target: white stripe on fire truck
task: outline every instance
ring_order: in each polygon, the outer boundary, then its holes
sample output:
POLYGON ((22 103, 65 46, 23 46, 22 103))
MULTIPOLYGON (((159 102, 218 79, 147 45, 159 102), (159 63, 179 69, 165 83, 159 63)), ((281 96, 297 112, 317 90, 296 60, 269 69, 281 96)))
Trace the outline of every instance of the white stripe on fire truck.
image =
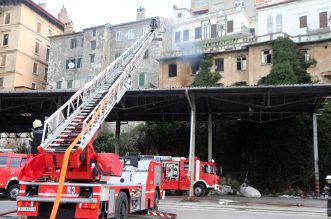
MULTIPOLYGON (((40 193, 37 195, 41 196, 52 197, 56 197, 56 194, 52 193, 40 193)), ((62 197, 77 197, 80 195, 78 194, 62 194, 62 197)))
POLYGON ((196 181, 200 179, 200 160, 197 160, 196 163, 196 170, 195 177, 196 175, 195 181, 196 181))

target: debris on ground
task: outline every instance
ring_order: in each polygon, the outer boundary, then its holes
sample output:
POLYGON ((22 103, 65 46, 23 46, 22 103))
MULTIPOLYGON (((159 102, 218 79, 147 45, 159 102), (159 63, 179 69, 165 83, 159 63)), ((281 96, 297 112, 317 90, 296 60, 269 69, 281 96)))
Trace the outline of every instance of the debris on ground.
POLYGON ((239 190, 240 194, 241 194, 246 197, 255 198, 259 198, 261 197, 261 193, 256 189, 250 186, 245 183, 244 183, 240 186, 239 190))
POLYGON ((220 205, 232 205, 239 202, 236 201, 224 199, 220 199, 219 202, 220 205))

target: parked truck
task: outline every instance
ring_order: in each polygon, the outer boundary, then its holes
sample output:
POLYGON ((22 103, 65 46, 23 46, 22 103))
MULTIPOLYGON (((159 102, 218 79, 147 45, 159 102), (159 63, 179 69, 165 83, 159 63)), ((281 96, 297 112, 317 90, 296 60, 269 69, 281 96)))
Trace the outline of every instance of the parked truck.
POLYGON ((143 212, 150 208, 156 209, 158 201, 162 193, 162 165, 155 161, 130 161, 121 162, 118 156, 113 154, 95 153, 93 146, 93 142, 96 137, 97 131, 112 109, 121 99, 124 94, 131 86, 133 75, 136 71, 138 66, 151 42, 156 37, 162 40, 158 26, 158 20, 153 18, 147 32, 105 69, 79 90, 63 105, 45 121, 42 142, 38 149, 39 154, 29 159, 20 174, 20 186, 19 195, 17 199, 18 215, 27 216, 34 218, 106 218, 127 219, 128 213, 143 212))

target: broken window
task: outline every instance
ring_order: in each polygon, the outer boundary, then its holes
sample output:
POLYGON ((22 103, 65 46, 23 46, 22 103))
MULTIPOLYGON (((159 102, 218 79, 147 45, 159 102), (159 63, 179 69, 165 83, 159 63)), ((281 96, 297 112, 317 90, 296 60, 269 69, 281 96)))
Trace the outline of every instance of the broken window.
POLYGON ((70 44, 70 48, 73 49, 77 47, 77 39, 71 39, 70 44))
POLYGON ((200 70, 200 61, 193 61, 192 63, 191 61, 191 66, 192 74, 198 74, 200 70))
POLYGON ((8 46, 9 36, 9 34, 5 33, 7 34, 3 34, 3 38, 2 45, 4 46, 8 46))
POLYGON ((5 16, 5 24, 10 24, 10 13, 6 13, 5 16))
POLYGON ((38 73, 38 64, 37 63, 33 63, 33 73, 36 74, 38 73))
POLYGON ((246 70, 246 56, 240 56, 238 57, 237 58, 237 70, 246 70))
POLYGON ((40 46, 39 42, 36 42, 35 45, 35 54, 39 54, 39 46, 40 46))
POLYGON ((180 32, 178 31, 179 32, 175 32, 175 41, 176 43, 180 42, 180 32))
POLYGON ((300 18, 299 16, 300 28, 304 28, 307 27, 307 16, 301 16, 300 18))
POLYGON ((233 20, 229 20, 228 22, 227 20, 227 33, 232 33, 233 31, 233 20))
POLYGON ((202 35, 202 28, 201 27, 197 27, 196 29, 195 27, 195 39, 201 39, 202 35))
POLYGON ((138 85, 140 86, 144 86, 145 84, 145 73, 143 72, 139 74, 139 78, 138 85))
POLYGON ((262 64, 271 64, 272 62, 272 50, 263 50, 261 53, 262 64))
POLYGON ((309 49, 305 49, 301 52, 303 53, 305 62, 308 62, 306 63, 310 62, 311 58, 310 51, 309 49))
POLYGON ((169 64, 169 68, 168 77, 176 77, 177 75, 177 64, 169 64))
POLYGON ((95 50, 96 48, 96 40, 92 40, 91 43, 91 50, 95 50))
POLYGON ((61 89, 62 85, 62 81, 57 81, 56 84, 56 89, 61 89))
POLYGON ((184 30, 183 35, 183 41, 188 41, 189 39, 189 30, 184 30))
POLYGON ((215 71, 219 72, 223 72, 224 70, 224 59, 222 58, 217 58, 219 59, 215 59, 215 71))

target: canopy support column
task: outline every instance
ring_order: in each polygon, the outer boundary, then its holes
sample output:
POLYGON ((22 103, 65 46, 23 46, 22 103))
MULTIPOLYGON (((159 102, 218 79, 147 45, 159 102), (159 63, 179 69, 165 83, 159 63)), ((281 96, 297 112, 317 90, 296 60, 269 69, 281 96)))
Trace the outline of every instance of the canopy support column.
POLYGON ((317 130, 318 132, 317 121, 317 115, 315 112, 313 115, 313 136, 314 154, 314 171, 315 183, 315 187, 317 195, 318 196, 320 195, 320 191, 319 174, 319 168, 318 164, 319 160, 318 155, 318 135, 317 130))
POLYGON ((212 115, 210 112, 208 115, 208 161, 211 162, 212 160, 212 115))

